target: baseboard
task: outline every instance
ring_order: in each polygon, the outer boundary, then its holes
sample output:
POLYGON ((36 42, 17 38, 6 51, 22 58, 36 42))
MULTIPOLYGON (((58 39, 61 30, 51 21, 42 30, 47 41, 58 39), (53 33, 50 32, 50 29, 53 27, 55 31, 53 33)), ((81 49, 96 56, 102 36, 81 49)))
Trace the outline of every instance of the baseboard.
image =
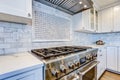
POLYGON ((108 69, 105 69, 108 71, 116 74, 120 74, 120 72, 108 69))

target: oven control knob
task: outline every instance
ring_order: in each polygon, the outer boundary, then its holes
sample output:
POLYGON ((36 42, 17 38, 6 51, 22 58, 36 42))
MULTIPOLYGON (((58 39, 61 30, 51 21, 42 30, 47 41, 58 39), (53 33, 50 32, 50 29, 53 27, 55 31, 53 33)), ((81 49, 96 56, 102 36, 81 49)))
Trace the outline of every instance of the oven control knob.
POLYGON ((86 58, 88 60, 90 60, 90 55, 87 55, 86 58))
POLYGON ((60 69, 62 73, 63 71, 65 74, 67 70, 65 66, 64 65, 60 65, 60 69))
POLYGON ((59 71, 56 69, 51 69, 51 72, 53 76, 58 77, 59 71))
POLYGON ((93 56, 96 57, 97 57, 97 53, 93 53, 93 56))
POLYGON ((75 66, 77 67, 81 66, 80 65, 79 61, 74 61, 75 66))
POLYGON ((90 56, 90 60, 93 60, 93 56, 91 54, 90 56))
POLYGON ((69 61, 68 66, 70 69, 74 69, 74 64, 70 62, 69 61))
POLYGON ((76 72, 77 75, 81 75, 79 71, 76 72))

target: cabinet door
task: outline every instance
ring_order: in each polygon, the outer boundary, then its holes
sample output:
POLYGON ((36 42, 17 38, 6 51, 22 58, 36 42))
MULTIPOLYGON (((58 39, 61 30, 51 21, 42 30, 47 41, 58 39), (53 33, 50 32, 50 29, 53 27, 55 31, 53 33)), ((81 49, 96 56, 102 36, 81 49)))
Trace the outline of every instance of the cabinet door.
POLYGON ((20 23, 31 24, 32 20, 32 0, 14 0, 16 1, 10 0, 0 0, 0 20, 3 21, 15 22, 20 23))
POLYGON ((90 27, 90 10, 85 10, 87 11, 83 11, 82 14, 82 26, 83 26, 85 30, 91 30, 90 27))
POLYGON ((73 26, 75 31, 78 31, 84 29, 82 25, 82 13, 77 13, 79 14, 73 15, 72 20, 72 26, 73 26))
POLYGON ((100 62, 97 67, 97 79, 99 79, 102 74, 103 74, 106 69, 106 48, 100 48, 98 51, 98 55, 97 60, 100 62))
POLYGON ((84 31, 82 32, 86 31, 85 32, 87 31, 90 32, 88 31, 93 32, 96 30, 96 23, 95 25, 96 21, 95 17, 96 19, 95 15, 96 16, 95 14, 95 10, 93 9, 89 9, 87 10, 86 10, 73 16, 72 21, 73 21, 73 25, 75 29, 75 31, 84 31))
POLYGON ((112 32, 113 30, 113 8, 109 8, 101 11, 101 17, 100 15, 101 19, 101 31, 104 32, 112 32))
POLYGON ((23 73, 20 74, 9 78, 3 80, 43 80, 44 75, 43 74, 43 69, 41 68, 42 69, 37 69, 29 72, 23 73))
POLYGON ((104 70, 106 70, 107 66, 107 51, 105 47, 103 50, 104 55, 103 53, 103 62, 104 70))
POLYGON ((102 11, 99 11, 98 14, 98 27, 97 32, 101 33, 102 31, 102 11))
POLYGON ((31 17, 32 13, 32 0, 14 0, 16 1, 10 0, 1 0, 0 3, 0 13, 3 13, 17 16, 26 17, 31 17))
POLYGON ((114 31, 120 31, 120 5, 116 6, 114 8, 114 31))
POLYGON ((118 55, 117 50, 118 50, 117 47, 107 47, 107 68, 111 70, 117 71, 117 61, 118 63, 117 58, 117 53, 118 55))

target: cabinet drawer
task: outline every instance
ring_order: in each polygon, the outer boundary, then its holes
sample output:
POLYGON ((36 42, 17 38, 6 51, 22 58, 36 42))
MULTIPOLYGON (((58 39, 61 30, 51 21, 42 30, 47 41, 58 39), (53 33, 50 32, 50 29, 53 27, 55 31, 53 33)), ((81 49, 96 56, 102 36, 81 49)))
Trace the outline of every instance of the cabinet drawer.
POLYGON ((12 77, 5 79, 3 80, 43 80, 43 75, 44 77, 43 73, 43 69, 41 68, 42 69, 38 69, 31 71, 27 72, 15 75, 12 77))

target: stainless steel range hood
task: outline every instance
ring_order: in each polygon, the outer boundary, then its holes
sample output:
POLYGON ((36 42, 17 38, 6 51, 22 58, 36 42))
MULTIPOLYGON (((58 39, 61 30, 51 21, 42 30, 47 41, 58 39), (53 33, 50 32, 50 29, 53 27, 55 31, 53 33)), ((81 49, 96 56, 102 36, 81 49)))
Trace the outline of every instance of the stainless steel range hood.
POLYGON ((90 0, 34 0, 44 4, 55 8, 65 12, 69 14, 73 15, 77 13, 81 12, 87 9, 92 8, 93 4, 94 3, 90 0))

